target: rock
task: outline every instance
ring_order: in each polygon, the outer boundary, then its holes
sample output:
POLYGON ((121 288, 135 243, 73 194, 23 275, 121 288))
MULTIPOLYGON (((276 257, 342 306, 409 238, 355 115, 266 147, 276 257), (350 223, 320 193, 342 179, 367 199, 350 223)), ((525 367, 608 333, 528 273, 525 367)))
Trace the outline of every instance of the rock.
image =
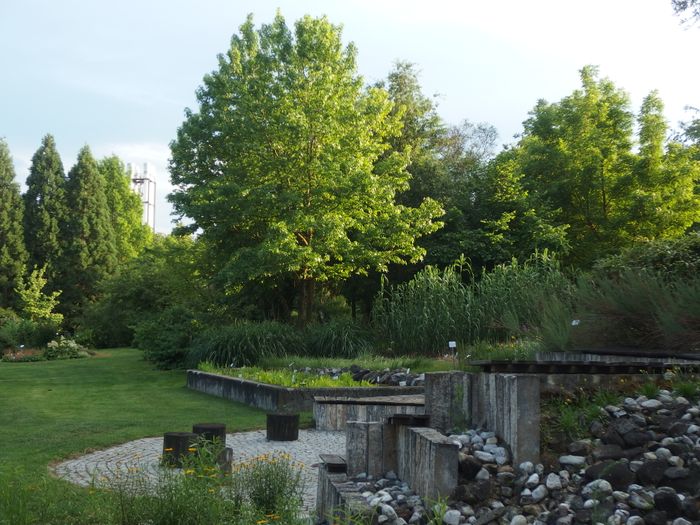
POLYGON ((587 439, 584 440, 578 440, 571 443, 567 446, 568 451, 571 455, 578 456, 584 456, 591 452, 592 445, 591 441, 587 439))
POLYGON ((653 511, 645 514, 644 519, 646 525, 666 525, 667 521, 667 517, 665 512, 661 511, 653 511))
POLYGON ((505 507, 502 507, 490 510, 478 517, 474 523, 474 525, 485 525, 492 522, 496 522, 505 512, 505 507))
POLYGON ((693 524, 689 521, 681 517, 677 518, 672 522, 672 525, 691 525, 693 524))
POLYGON ((613 491, 612 485, 608 481, 601 479, 597 479, 585 485, 581 492, 582 496, 589 498, 589 497, 593 497, 597 499, 603 496, 611 495, 613 491))
POLYGON ((663 479, 665 470, 668 468, 666 460, 657 459, 645 462, 636 473, 638 481, 645 485, 657 486, 659 482, 663 479))
POLYGON ((654 497, 650 494, 644 491, 640 491, 631 493, 628 501, 630 506, 640 510, 649 510, 654 508, 654 497))
POLYGON ((598 447, 593 451, 593 455, 596 460, 602 460, 611 459, 616 460, 625 457, 625 453, 620 445, 616 444, 608 444, 606 445, 602 445, 598 447))
POLYGON ((664 476, 669 479, 674 480, 679 479, 686 478, 690 475, 690 471, 688 469, 680 467, 668 467, 664 472, 664 476))
POLYGON ((482 464, 477 459, 472 456, 466 456, 460 459, 458 467, 459 472, 462 477, 467 480, 473 480, 478 472, 482 469, 482 464))
POLYGON ((521 514, 516 514, 518 515, 513 516, 510 521, 510 525, 527 525, 527 518, 521 514))
POLYGON ((661 407, 663 404, 662 402, 655 399, 650 399, 640 403, 640 407, 647 409, 655 410, 661 407))
POLYGON ((650 432, 638 430, 635 430, 628 433, 623 436, 623 440, 626 446, 631 447, 637 447, 642 446, 651 441, 652 437, 650 432))
POLYGON ((543 485, 539 485, 539 486, 535 488, 532 492, 531 497, 533 503, 537 503, 543 500, 548 494, 547 488, 543 485))
POLYGON ((567 455, 559 457, 560 464, 566 466, 580 467, 586 464, 586 458, 582 456, 567 455))
POLYGON ((554 473, 549 473, 545 481, 545 485, 547 489, 551 491, 556 490, 562 490, 562 480, 558 475, 554 473))
POLYGON ((398 518, 398 517, 395 510, 390 505, 386 504, 382 504, 380 507, 380 511, 382 515, 386 516, 389 520, 394 520, 398 518))
POLYGON ((483 463, 494 463, 495 461, 495 457, 493 454, 486 452, 478 450, 474 452, 474 457, 483 463))
POLYGON ((674 436, 675 437, 683 435, 688 431, 689 424, 681 421, 678 421, 670 426, 666 433, 670 436, 674 436))
POLYGON ((645 525, 645 522, 643 518, 639 516, 630 516, 627 521, 625 525, 645 525))
POLYGON ((458 501, 464 501, 471 504, 477 504, 486 501, 490 496, 492 488, 490 481, 477 481, 466 484, 457 486, 454 495, 454 499, 458 501))
POLYGON ((447 525, 459 525, 461 518, 461 513, 457 510, 450 509, 452 510, 447 510, 443 516, 443 523, 447 525))
POLYGON ((481 468, 474 478, 477 480, 489 480, 490 478, 490 474, 487 469, 481 468))
POLYGON ((682 503, 674 489, 667 487, 660 487, 654 496, 654 507, 658 510, 666 512, 669 518, 675 518, 682 515, 682 503))
POLYGON ((539 475, 535 473, 532 473, 528 478, 525 483, 525 486, 528 488, 533 489, 539 485, 540 481, 539 475))
POLYGON ((615 490, 625 490, 628 486, 636 481, 636 475, 630 470, 628 466, 623 463, 615 462, 603 471, 600 477, 610 483, 615 490))
POLYGON ((661 460, 668 460, 672 455, 671 451, 668 449, 663 447, 659 447, 653 452, 655 453, 657 458, 661 460))
POLYGON ((529 475, 533 473, 535 469, 534 464, 531 462, 527 461, 522 463, 519 466, 519 470, 523 472, 524 474, 529 475))

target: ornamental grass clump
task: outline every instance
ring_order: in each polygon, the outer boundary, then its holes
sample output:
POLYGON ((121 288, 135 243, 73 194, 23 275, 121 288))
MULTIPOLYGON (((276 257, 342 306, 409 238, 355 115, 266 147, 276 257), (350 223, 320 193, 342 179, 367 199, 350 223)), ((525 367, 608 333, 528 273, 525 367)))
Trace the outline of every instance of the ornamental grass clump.
POLYGON ((217 459, 221 444, 198 441, 192 448, 190 455, 183 457, 183 469, 162 467, 148 468, 141 464, 121 465, 110 479, 102 478, 96 480, 90 494, 103 493, 98 488, 106 488, 107 501, 94 499, 100 502, 104 523, 117 523, 124 525, 148 523, 158 525, 260 524, 301 525, 305 523, 302 516, 302 499, 305 481, 302 464, 296 462, 288 454, 280 453, 264 454, 233 465, 230 470, 218 468, 217 459))

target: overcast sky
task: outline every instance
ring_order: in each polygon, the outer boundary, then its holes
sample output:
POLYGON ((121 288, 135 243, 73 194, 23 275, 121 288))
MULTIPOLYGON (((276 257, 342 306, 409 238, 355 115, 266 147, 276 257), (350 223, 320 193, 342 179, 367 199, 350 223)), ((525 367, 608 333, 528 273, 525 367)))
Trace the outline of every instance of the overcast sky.
POLYGON ((248 13, 253 13, 257 24, 270 22, 278 6, 290 25, 303 14, 327 15, 332 23, 344 25, 343 39, 357 45, 359 71, 369 84, 385 77, 396 59, 417 63, 425 94, 438 96, 439 112, 447 122, 456 124, 465 119, 491 123, 498 129, 501 143, 510 143, 539 97, 555 102, 579 86, 578 69, 587 64, 599 65, 601 73, 629 92, 637 110, 643 96, 657 88, 666 104, 667 119, 673 125, 689 116, 683 109, 688 105, 700 107, 700 24, 684 28, 673 14, 669 0, 428 0, 253 1, 243 0, 122 0, 113 2, 81 0, 0 0, 0 137, 7 139, 21 183, 26 178, 31 158, 46 132, 54 135, 67 172, 74 163, 79 149, 87 143, 98 157, 114 153, 131 163, 150 162, 156 169, 158 198, 157 231, 168 232, 171 226, 165 195, 170 189, 167 170, 168 146, 182 121, 184 107, 196 108, 194 93, 204 74, 216 67, 216 54, 226 51, 230 40, 248 13))

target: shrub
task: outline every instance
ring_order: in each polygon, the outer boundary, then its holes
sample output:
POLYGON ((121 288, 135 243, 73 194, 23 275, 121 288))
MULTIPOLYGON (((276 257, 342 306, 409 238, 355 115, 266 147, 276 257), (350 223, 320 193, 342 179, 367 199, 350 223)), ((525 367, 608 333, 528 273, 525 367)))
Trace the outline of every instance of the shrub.
POLYGON ((27 319, 17 319, 15 320, 9 320, 0 326, 0 348, 18 348, 22 347, 31 348, 39 348, 44 346, 55 337, 58 329, 57 325, 49 321, 34 321, 27 319))
POLYGON ((247 366, 256 364, 261 357, 273 357, 304 352, 303 340, 300 333, 292 326, 272 321, 254 322, 241 321, 235 324, 221 327, 213 327, 206 330, 199 335, 193 344, 188 357, 189 365, 196 366, 199 362, 207 361, 218 366, 247 366))
POLYGON ((50 341, 47 345, 43 352, 43 357, 48 360, 67 359, 74 359, 88 356, 87 349, 82 346, 73 340, 60 335, 59 339, 50 341))
POLYGON ((193 313, 184 306, 175 305, 168 308, 163 312, 153 318, 142 321, 136 325, 134 341, 136 346, 145 351, 145 358, 155 364, 159 368, 163 369, 178 368, 184 365, 188 349, 196 335, 200 330, 200 324, 193 313))
POLYGON ((626 270, 616 278, 609 278, 580 280, 577 305, 582 324, 577 329, 577 342, 582 345, 606 345, 635 347, 641 349, 700 350, 700 278, 669 278, 661 274, 649 271, 626 270))
POLYGON ((629 271, 652 271, 670 279, 681 278, 694 278, 700 271, 700 233, 694 232, 675 239, 656 240, 644 243, 640 243, 622 251, 620 254, 603 258, 596 263, 594 268, 597 277, 617 277, 629 271))
POLYGON ((340 358, 354 358, 369 351, 372 347, 371 338, 371 333, 354 322, 350 319, 339 319, 325 323, 312 325, 308 327, 305 335, 307 355, 312 356, 340 358))

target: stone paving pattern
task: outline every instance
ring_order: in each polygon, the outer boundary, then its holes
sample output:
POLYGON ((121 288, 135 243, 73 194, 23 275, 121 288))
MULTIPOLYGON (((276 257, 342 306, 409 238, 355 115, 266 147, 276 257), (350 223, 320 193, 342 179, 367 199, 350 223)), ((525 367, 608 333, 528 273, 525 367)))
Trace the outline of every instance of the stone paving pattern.
MULTIPOLYGON (((318 482, 318 472, 319 454, 345 454, 345 433, 333 431, 299 430, 299 440, 291 442, 281 442, 267 441, 265 429, 264 430, 227 434, 226 445, 232 448, 234 463, 246 460, 259 455, 277 452, 290 454, 294 460, 303 464, 302 470, 306 481, 304 495, 304 507, 309 513, 315 510, 316 491, 318 482)), ((58 477, 83 486, 108 484, 118 476, 137 469, 154 482, 158 479, 160 457, 162 453, 163 438, 156 437, 136 440, 59 463, 53 469, 58 477)))

